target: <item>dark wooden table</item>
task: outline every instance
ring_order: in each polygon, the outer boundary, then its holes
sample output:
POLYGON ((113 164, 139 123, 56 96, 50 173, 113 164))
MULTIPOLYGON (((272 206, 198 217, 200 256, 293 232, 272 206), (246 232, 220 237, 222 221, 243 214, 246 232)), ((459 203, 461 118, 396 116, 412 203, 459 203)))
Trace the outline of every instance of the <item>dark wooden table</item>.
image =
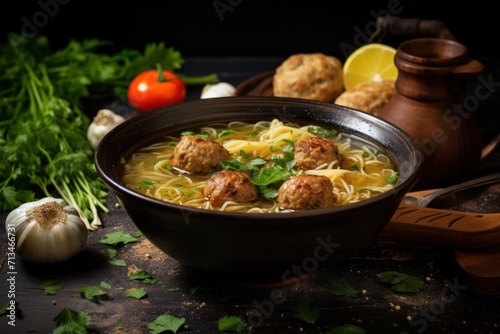
MULTIPOLYGON (((7 252, 5 226, 6 212, 0 214, 0 253, 2 266, 0 272, 0 308, 13 298, 19 305, 13 317, 0 316, 0 333, 51 333, 56 327, 55 316, 65 307, 90 314, 89 333, 149 333, 148 324, 164 313, 185 319, 187 327, 180 329, 178 333, 218 333, 217 320, 225 316, 237 316, 251 326, 246 332, 259 333, 327 333, 334 327, 347 324, 358 326, 371 333, 500 333, 500 295, 480 296, 470 290, 464 277, 456 265, 452 250, 438 245, 417 245, 410 242, 404 244, 378 239, 357 254, 331 268, 320 270, 298 284, 290 285, 251 285, 226 279, 185 267, 157 249, 140 235, 137 242, 117 247, 117 258, 126 261, 127 267, 112 266, 108 261, 108 246, 98 242, 104 235, 118 230, 134 235, 138 232, 116 200, 115 195, 109 194, 107 200, 108 214, 102 214, 103 227, 91 233, 84 250, 66 262, 52 265, 32 264, 15 257, 15 269, 9 269, 6 264, 7 252), (378 280, 377 274, 386 271, 396 271, 421 278, 425 283, 423 290, 413 294, 395 292, 378 280), (78 288, 90 286, 100 286, 101 282, 109 283, 106 296, 93 302, 81 297, 78 288), (306 304, 320 311, 320 316, 313 325, 294 317, 295 309, 299 304, 306 304), (331 282, 349 285, 360 292, 356 297, 338 296, 331 293, 331 282), (129 273, 138 269, 147 270, 157 281, 153 285, 129 279, 129 273), (51 278, 63 286, 56 295, 47 295, 39 285, 51 278), (126 298, 126 292, 136 287, 145 287, 148 296, 141 299, 126 298)), ((266 58, 260 59, 203 59, 193 58, 186 61, 183 72, 193 75, 217 72, 222 80, 237 85, 248 78, 276 67, 283 59, 266 58)), ((486 142, 500 133, 498 93, 494 92, 477 113, 486 142)), ((482 163, 480 174, 500 170, 500 151, 497 147, 482 163)), ((489 187, 483 191, 495 201, 485 206, 490 210, 498 210, 499 187, 489 187)), ((495 60, 485 59, 494 82, 499 82, 499 65, 495 60)), ((199 98, 201 87, 189 91, 189 99, 199 98)))

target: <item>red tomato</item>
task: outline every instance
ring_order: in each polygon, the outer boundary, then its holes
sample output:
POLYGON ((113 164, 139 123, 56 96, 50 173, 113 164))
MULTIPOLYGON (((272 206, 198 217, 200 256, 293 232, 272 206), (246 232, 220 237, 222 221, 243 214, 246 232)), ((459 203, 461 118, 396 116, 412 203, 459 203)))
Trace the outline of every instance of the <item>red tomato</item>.
POLYGON ((128 89, 128 99, 130 104, 138 110, 142 112, 146 112, 168 105, 184 101, 186 96, 186 87, 184 82, 176 76, 176 74, 170 71, 162 70, 163 78, 159 77, 159 70, 147 70, 136 76, 131 82, 128 89))

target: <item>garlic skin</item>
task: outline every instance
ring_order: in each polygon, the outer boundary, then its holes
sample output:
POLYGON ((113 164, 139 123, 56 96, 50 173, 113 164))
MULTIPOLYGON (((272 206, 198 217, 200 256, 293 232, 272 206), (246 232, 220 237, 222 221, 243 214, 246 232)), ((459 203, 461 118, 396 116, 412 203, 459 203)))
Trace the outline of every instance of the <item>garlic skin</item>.
POLYGON ((22 204, 22 205, 10 212, 5 221, 5 227, 9 237, 9 243, 15 237, 16 252, 22 259, 37 263, 52 263, 65 261, 80 252, 85 245, 88 237, 88 230, 75 207, 69 206, 63 199, 46 197, 39 200, 22 204))
POLYGON ((89 127, 87 131, 87 137, 93 149, 95 149, 101 140, 108 132, 119 124, 125 121, 126 119, 120 115, 119 115, 108 109, 100 109, 97 113, 89 127))
POLYGON ((216 84, 206 84, 202 90, 201 99, 213 98, 230 96, 234 96, 236 91, 236 88, 232 85, 226 82, 220 82, 216 84))

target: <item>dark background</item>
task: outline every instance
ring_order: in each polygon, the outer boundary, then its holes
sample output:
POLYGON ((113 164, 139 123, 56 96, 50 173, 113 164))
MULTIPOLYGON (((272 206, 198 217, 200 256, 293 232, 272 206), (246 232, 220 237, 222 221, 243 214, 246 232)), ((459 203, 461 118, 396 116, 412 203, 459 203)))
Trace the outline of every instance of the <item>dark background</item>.
MULTIPOLYGON (((46 14, 47 21, 37 26, 34 33, 48 36, 54 48, 64 47, 70 39, 97 38, 114 42, 113 49, 130 48, 143 49, 148 42, 162 42, 179 50, 186 57, 272 57, 285 58, 295 53, 322 52, 346 59, 341 46, 367 42, 356 32, 372 26, 378 13, 387 13, 390 4, 394 5, 397 1, 373 1, 366 5, 357 1, 330 2, 306 1, 293 4, 289 1, 279 5, 248 0, 219 2, 233 5, 220 17, 215 9, 213 0, 195 2, 191 1, 142 1, 126 2, 70 0, 30 0, 4 3, 0 12, 0 40, 9 42, 9 34, 19 34, 34 17, 44 17, 44 6, 52 6, 53 15, 46 14)), ((111 228, 126 227, 132 235, 136 230, 124 216, 124 211, 115 205, 116 199, 112 197, 108 203, 112 213, 103 224, 106 228, 93 235, 89 247, 72 262, 52 270, 24 265, 19 267, 18 292, 25 318, 17 328, 24 333, 32 331, 47 332, 55 328, 54 317, 63 305, 78 310, 91 310, 94 331, 117 331, 116 316, 128 328, 134 328, 153 320, 156 315, 167 310, 178 316, 190 315, 187 319, 193 332, 198 330, 208 333, 216 319, 224 314, 243 314, 252 308, 252 301, 264 301, 270 297, 267 289, 246 290, 207 279, 205 274, 194 275, 180 269, 175 261, 151 249, 151 258, 146 259, 137 247, 129 247, 120 255, 127 260, 143 264, 155 272, 168 274, 161 276, 162 283, 149 286, 150 298, 138 308, 136 301, 117 293, 113 296, 119 304, 106 301, 98 305, 74 298, 73 292, 81 286, 95 284, 104 276, 112 281, 114 286, 129 286, 128 278, 94 260, 100 251, 106 252, 97 241, 111 228), (57 305, 50 303, 55 297, 37 298, 39 282, 60 277, 65 290, 57 296, 57 305), (203 286, 193 297, 187 291, 194 286, 203 286), (181 287, 180 293, 164 293, 169 287, 181 287)), ((457 277, 457 270, 451 250, 443 249, 424 251, 411 250, 413 243, 409 242, 409 250, 392 250, 388 247, 370 247, 331 273, 323 273, 319 278, 301 283, 301 289, 287 289, 287 304, 280 308, 259 332, 278 332, 285 328, 295 333, 312 332, 316 329, 297 322, 290 322, 291 307, 304 300, 324 311, 320 324, 347 323, 360 318, 362 327, 377 332, 424 331, 405 320, 406 312, 425 312, 445 297, 450 297, 446 282, 457 277), (413 296, 395 297, 384 290, 371 278, 385 269, 420 276, 432 275, 426 293, 413 296), (331 279, 367 289, 369 298, 349 299, 335 299, 325 291, 326 284, 331 279), (392 299, 403 305, 401 312, 395 312, 387 306, 392 299), (394 324, 405 326, 394 329, 394 324)), ((494 82, 500 82, 499 15, 497 10, 482 0, 459 5, 455 0, 447 3, 435 1, 400 0, 399 17, 441 20, 468 49, 473 57, 490 59, 486 64, 494 68, 494 82)), ((498 297, 484 298, 465 291, 437 314, 432 313, 426 333, 458 333, 462 332, 491 333, 498 328, 498 297)), ((478 115, 486 141, 498 134, 500 97, 496 94, 483 102, 485 106, 478 115)), ((227 73, 219 73, 224 81, 235 83, 265 68, 266 62, 259 60, 254 68, 243 69, 230 62, 217 62, 227 73)), ((483 164, 483 171, 498 170, 499 152, 498 147, 483 164)), ((400 41, 413 36, 386 36, 382 41, 396 47, 400 41)), ((487 193, 489 200, 498 198, 487 193)), ((196 64, 211 63, 202 60, 196 64)), ((275 58, 268 64, 276 64, 275 58)), ((0 295, 7 296, 6 289, 0 295)))
MULTIPOLYGON (((459 41, 468 47, 472 56, 477 57, 498 55, 499 32, 498 25, 500 18, 498 11, 484 1, 467 2, 461 5, 454 1, 447 3, 433 1, 399 0, 373 1, 368 4, 355 1, 322 2, 313 0, 307 1, 274 3, 248 0, 168 1, 139 1, 127 2, 67 0, 13 1, 2 9, 0 23, 3 41, 9 41, 9 34, 20 34, 22 30, 48 36, 54 48, 64 47, 70 38, 80 39, 93 37, 113 41, 113 51, 123 48, 137 48, 142 50, 147 42, 162 42, 179 50, 184 57, 224 56, 242 56, 286 57, 298 52, 323 52, 344 59, 351 50, 346 50, 345 46, 357 47, 366 43, 366 38, 373 30, 377 16, 384 13, 406 18, 417 18, 442 21, 453 33, 459 41)), ((412 37, 386 35, 382 42, 397 46, 401 40, 412 37)))

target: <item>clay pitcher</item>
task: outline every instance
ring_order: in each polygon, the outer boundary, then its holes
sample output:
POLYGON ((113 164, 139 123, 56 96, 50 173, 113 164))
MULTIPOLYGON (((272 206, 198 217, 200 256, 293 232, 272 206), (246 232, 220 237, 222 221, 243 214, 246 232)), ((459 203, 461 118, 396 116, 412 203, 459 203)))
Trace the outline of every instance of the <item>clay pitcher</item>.
POLYGON ((439 187, 466 176, 478 168, 483 144, 481 130, 473 113, 477 106, 477 97, 465 96, 467 80, 479 75, 486 68, 478 61, 470 58, 466 47, 458 42, 441 38, 417 38, 401 43, 395 56, 395 64, 398 69, 398 76, 396 80, 396 92, 379 114, 380 117, 398 126, 408 133, 421 147, 425 160, 421 176, 414 189, 419 189, 439 187))

